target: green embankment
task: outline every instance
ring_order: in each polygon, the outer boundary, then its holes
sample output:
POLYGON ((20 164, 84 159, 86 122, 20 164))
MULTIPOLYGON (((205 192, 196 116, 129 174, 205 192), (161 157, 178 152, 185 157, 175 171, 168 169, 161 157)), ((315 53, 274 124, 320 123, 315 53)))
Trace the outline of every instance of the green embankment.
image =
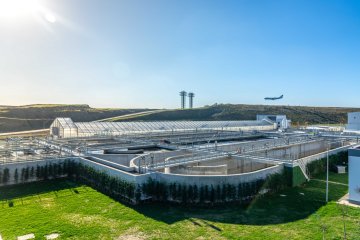
POLYGON ((299 186, 306 182, 306 179, 304 175, 299 166, 295 166, 297 167, 285 167, 284 169, 287 176, 288 182, 291 187, 299 186))

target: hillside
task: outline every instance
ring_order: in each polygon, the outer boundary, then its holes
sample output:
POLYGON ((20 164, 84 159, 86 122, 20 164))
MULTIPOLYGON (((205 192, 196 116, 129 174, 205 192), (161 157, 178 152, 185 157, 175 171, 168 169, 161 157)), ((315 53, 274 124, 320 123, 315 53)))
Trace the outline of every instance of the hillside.
POLYGON ((93 121, 101 119, 120 116, 130 114, 146 111, 150 109, 124 109, 92 108, 87 105, 28 105, 24 106, 0 106, 0 132, 4 132, 23 131, 28 130, 48 128, 52 122, 57 117, 70 117, 75 121, 93 121))
POLYGON ((298 124, 339 124, 343 124, 347 122, 347 112, 360 111, 360 108, 341 108, 319 107, 289 106, 257 105, 231 104, 218 104, 214 105, 195 109, 177 110, 134 109, 91 108, 89 105, 38 105, 16 106, 0 106, 0 133, 48 128, 52 122, 57 117, 69 117, 76 121, 92 121, 104 119, 111 121, 148 121, 171 120, 248 120, 255 119, 257 114, 285 114, 292 120, 294 125, 298 124))
POLYGON ((290 106, 259 105, 247 105, 239 104, 235 105, 231 104, 219 104, 201 108, 181 110, 170 110, 133 118, 132 120, 144 121, 157 120, 247 120, 256 119, 256 114, 286 114, 293 122, 293 124, 345 124, 347 121, 347 113, 349 112, 360 111, 360 108, 343 108, 321 107, 290 106))

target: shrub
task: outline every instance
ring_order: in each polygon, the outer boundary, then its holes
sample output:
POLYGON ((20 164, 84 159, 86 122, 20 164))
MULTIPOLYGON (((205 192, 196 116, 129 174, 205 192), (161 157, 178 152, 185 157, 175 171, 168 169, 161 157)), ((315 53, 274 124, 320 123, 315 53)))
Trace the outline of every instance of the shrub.
POLYGON ((3 174, 3 181, 1 182, 6 183, 10 180, 10 172, 8 168, 5 168, 3 174))
POLYGON ((17 184, 19 178, 18 169, 15 169, 14 175, 14 179, 17 184))
POLYGON ((35 170, 34 167, 31 167, 30 173, 29 177, 32 178, 34 178, 35 174, 35 170))

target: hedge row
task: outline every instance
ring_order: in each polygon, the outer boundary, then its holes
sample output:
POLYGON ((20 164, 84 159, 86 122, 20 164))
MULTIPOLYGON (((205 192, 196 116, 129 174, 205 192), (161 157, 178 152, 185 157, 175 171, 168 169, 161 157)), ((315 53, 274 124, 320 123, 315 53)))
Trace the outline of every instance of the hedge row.
POLYGON ((285 188, 288 184, 288 180, 285 172, 278 174, 274 174, 265 179, 259 179, 253 182, 241 183, 234 185, 230 184, 210 185, 204 185, 200 186, 175 183, 168 184, 163 182, 155 181, 151 178, 145 183, 139 186, 116 177, 112 177, 106 173, 72 160, 66 160, 61 163, 53 163, 42 166, 20 168, 15 170, 13 176, 11 176, 8 168, 0 170, 0 183, 7 183, 12 177, 16 183, 23 183, 32 180, 44 180, 61 177, 67 177, 73 180, 87 185, 115 199, 130 202, 138 202, 142 199, 150 198, 154 201, 164 202, 167 201, 182 203, 206 203, 229 202, 238 201, 236 202, 246 203, 250 201, 261 192, 268 192, 273 193, 285 188))
POLYGON ((263 189, 263 193, 268 192, 273 193, 278 191, 287 187, 287 177, 285 173, 278 174, 274 174, 265 179, 259 179, 252 182, 240 183, 236 185, 231 184, 207 185, 202 185, 202 186, 173 183, 168 184, 150 179, 141 186, 141 193, 155 201, 165 202, 168 201, 182 203, 201 203, 235 202, 246 203, 250 201, 260 193, 263 189))
POLYGON ((47 164, 43 166, 30 167, 26 167, 18 169, 15 169, 13 176, 10 176, 10 171, 8 168, 0 169, 0 184, 5 184, 12 180, 16 183, 22 183, 26 182, 30 180, 46 180, 50 178, 57 178, 62 176, 66 176, 73 171, 72 170, 69 160, 59 163, 53 163, 47 164))
MULTIPOLYGON (((327 158, 323 158, 322 159, 315 161, 312 162, 306 165, 309 172, 311 177, 315 177, 326 172, 327 158)), ((330 156, 329 157, 329 169, 332 171, 336 171, 336 165, 342 165, 347 167, 348 165, 348 151, 346 151, 330 156)))
MULTIPOLYGON (((117 200, 124 200, 130 202, 135 201, 135 197, 136 187, 134 183, 131 183, 116 177, 113 177, 104 172, 96 170, 93 168, 80 163, 72 162, 74 173, 71 177, 77 181, 85 184, 117 200)), ((137 198, 141 198, 138 195, 137 198)))

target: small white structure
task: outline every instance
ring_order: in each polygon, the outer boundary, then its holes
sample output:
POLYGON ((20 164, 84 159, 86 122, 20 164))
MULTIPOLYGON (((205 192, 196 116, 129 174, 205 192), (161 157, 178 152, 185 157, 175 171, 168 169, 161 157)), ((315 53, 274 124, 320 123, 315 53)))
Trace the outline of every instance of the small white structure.
POLYGON ((360 146, 358 146, 351 149, 349 149, 349 201, 353 202, 358 203, 360 204, 360 153, 360 146))
POLYGON ((285 129, 289 128, 291 124, 291 120, 287 119, 286 115, 268 115, 258 114, 257 117, 257 121, 266 120, 264 119, 269 120, 277 124, 277 128, 280 129, 285 129))
POLYGON ((356 132, 360 133, 360 112, 351 112, 353 113, 348 113, 348 124, 347 124, 345 132, 352 132, 356 133, 356 132))
POLYGON ((336 169, 338 174, 345 174, 346 172, 346 166, 338 165, 337 164, 336 169))

